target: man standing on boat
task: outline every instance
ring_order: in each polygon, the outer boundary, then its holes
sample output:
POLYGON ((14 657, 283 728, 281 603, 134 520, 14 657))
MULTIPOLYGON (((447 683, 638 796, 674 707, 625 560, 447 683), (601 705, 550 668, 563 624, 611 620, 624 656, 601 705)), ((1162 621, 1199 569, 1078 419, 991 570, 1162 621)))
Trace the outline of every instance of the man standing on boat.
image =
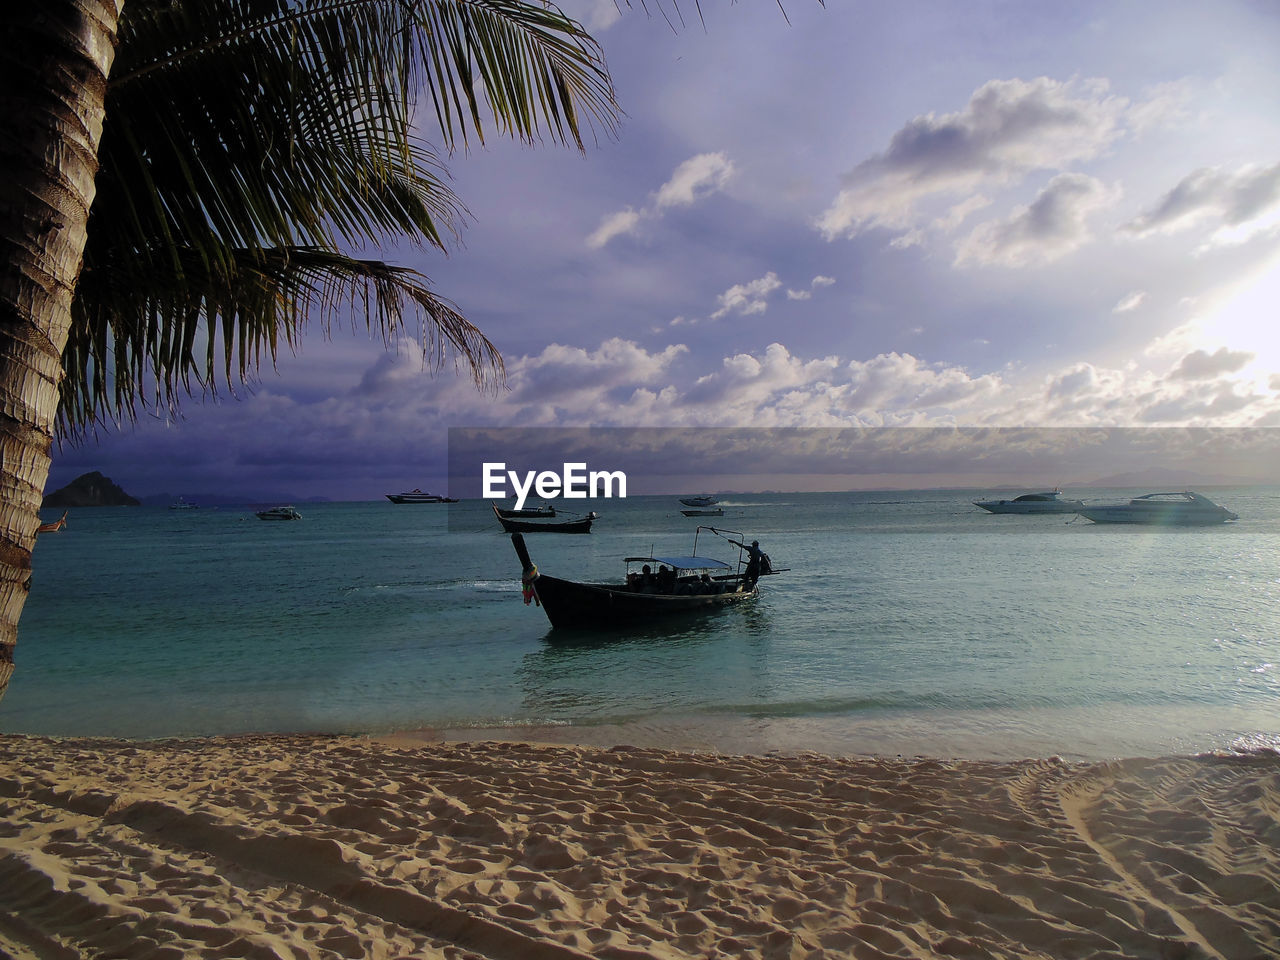
POLYGON ((748 590, 753 588, 761 574, 770 572, 771 566, 768 555, 759 549, 758 540, 753 540, 749 546, 739 541, 735 541, 725 538, 731 543, 747 551, 748 560, 743 579, 743 589, 748 590))

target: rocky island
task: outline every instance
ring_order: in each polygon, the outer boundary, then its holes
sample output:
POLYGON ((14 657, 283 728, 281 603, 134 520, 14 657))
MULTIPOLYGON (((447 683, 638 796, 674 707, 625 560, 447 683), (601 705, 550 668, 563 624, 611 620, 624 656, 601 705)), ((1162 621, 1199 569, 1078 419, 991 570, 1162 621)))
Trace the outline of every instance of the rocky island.
POLYGON ((99 472, 94 471, 80 476, 65 486, 44 497, 42 508, 60 508, 106 506, 139 506, 141 501, 129 495, 120 487, 99 472))

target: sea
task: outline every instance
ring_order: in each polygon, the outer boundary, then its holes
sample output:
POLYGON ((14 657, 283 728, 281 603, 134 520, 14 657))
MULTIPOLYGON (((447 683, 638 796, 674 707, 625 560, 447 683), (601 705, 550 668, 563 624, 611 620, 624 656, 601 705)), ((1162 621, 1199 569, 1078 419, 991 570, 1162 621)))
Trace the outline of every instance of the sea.
MULTIPOLYGON (((735 559, 736 549, 708 526, 759 541, 778 573, 762 580, 759 598, 718 612, 606 632, 553 631, 541 609, 522 601, 519 561, 484 500, 444 505, 396 505, 386 502, 299 503, 300 521, 263 522, 247 507, 72 509, 66 530, 39 538, 10 689, 0 704, 0 731, 27 735, 159 738, 267 732, 410 733, 440 739, 512 738, 640 745, 729 752, 982 758, 1155 756, 1280 747, 1280 486, 1200 490, 1241 517, 1231 524, 1186 528, 1106 526, 1071 516, 996 516, 973 505, 984 490, 725 495, 722 517, 683 517, 675 495, 591 501, 600 515, 590 535, 527 535, 531 555, 541 571, 572 580, 617 580, 626 556, 690 554, 735 559)), ((1149 490, 1069 490, 1087 500, 1120 500, 1149 490)))

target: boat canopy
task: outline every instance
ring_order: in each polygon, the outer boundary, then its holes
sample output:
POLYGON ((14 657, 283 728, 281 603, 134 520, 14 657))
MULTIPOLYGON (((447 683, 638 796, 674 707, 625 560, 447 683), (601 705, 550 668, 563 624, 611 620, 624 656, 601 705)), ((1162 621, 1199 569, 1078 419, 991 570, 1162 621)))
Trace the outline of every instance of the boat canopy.
POLYGON ((679 570, 710 569, 718 569, 727 570, 732 569, 729 564, 719 560, 704 557, 687 556, 683 557, 628 557, 624 559, 626 563, 638 562, 662 564, 679 570))

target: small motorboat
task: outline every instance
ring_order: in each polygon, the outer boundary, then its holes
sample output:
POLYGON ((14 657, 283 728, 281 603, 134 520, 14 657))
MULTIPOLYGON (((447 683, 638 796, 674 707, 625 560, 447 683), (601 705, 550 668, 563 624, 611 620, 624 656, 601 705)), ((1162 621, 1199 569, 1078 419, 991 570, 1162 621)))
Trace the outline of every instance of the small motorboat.
POLYGON ((1152 493, 1131 499, 1128 503, 1091 505, 1084 506, 1078 512, 1093 522, 1103 524, 1142 524, 1175 526, 1216 524, 1239 519, 1238 515, 1214 503, 1202 495, 1189 491, 1165 493, 1152 493))
POLYGON ((719 502, 716 497, 706 495, 684 498, 680 498, 679 502, 688 507, 710 507, 715 505, 719 502))
POLYGON ((691 509, 684 509, 680 511, 682 515, 687 517, 708 516, 723 516, 724 512, 722 508, 718 507, 713 508, 691 509))
POLYGON ((589 533, 593 522, 598 516, 593 510, 584 517, 560 521, 552 521, 506 517, 495 505, 491 505, 496 517, 505 532, 510 533, 549 533, 582 534, 589 533))
POLYGON ((300 513, 292 506, 278 506, 272 508, 256 512, 256 515, 259 519, 272 521, 295 520, 301 519, 300 513))
POLYGON ((1081 500, 1061 500, 1061 490, 1056 490, 1024 494, 1013 499, 987 500, 973 501, 975 505, 993 514, 1063 514, 1078 513, 1084 504, 1081 500))
POLYGON ((693 556, 640 556, 624 558, 628 572, 621 583, 587 583, 561 579, 540 573, 531 560, 523 536, 516 532, 511 538, 521 565, 525 604, 538 603, 554 628, 625 628, 636 623, 673 615, 703 612, 740 603, 758 595, 758 578, 778 573, 755 541, 748 547, 743 538, 732 540, 727 532, 700 526, 695 534, 693 556), (739 548, 736 564, 697 555, 699 533, 709 531, 739 548))

